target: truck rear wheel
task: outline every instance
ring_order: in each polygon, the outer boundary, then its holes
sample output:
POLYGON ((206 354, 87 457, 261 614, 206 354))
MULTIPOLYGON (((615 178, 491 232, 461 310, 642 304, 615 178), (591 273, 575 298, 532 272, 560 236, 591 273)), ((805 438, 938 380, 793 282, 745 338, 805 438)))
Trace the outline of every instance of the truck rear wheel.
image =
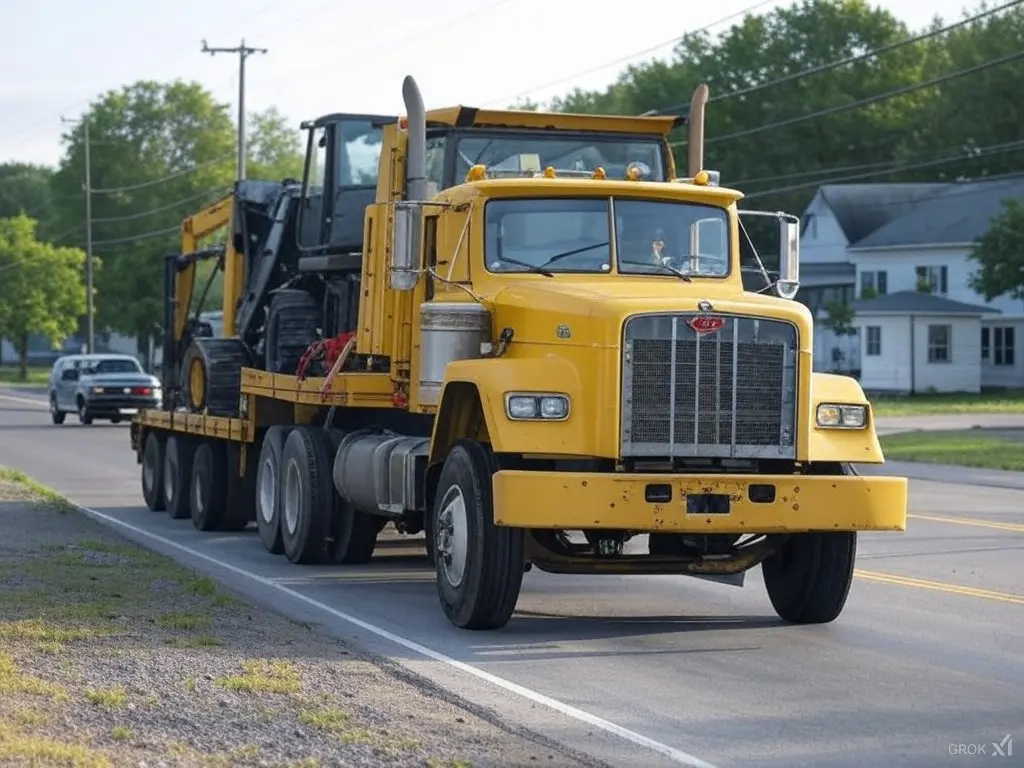
POLYGON ((297 427, 291 431, 285 443, 278 482, 281 486, 281 532, 285 555, 290 561, 300 564, 313 564, 327 562, 330 553, 328 537, 333 514, 334 490, 330 469, 329 437, 321 428, 297 427))
POLYGON ((762 572, 769 597, 778 615, 787 622, 799 624, 815 624, 831 622, 839 616, 845 605, 853 577, 856 553, 856 532, 827 532, 797 534, 791 535, 781 549, 762 562, 762 572))
MULTIPOLYGON (((354 507, 335 490, 334 495, 329 547, 329 561, 334 564, 343 565, 361 565, 370 561, 375 550, 379 534, 383 527, 381 518, 361 511, 354 507)), ((330 450, 330 465, 333 474, 333 467, 344 433, 338 430, 328 431, 330 450)))
POLYGON ((273 554, 281 554, 284 550, 280 525, 281 496, 280 479, 283 475, 281 470, 283 447, 290 428, 282 426, 272 426, 266 432, 262 442, 256 478, 256 518, 260 537, 267 551, 273 554))
POLYGON ((167 511, 172 519, 183 519, 190 516, 189 492, 190 490, 193 453, 193 446, 188 438, 178 435, 171 435, 166 439, 163 474, 167 511))
POLYGON ((189 496, 190 515, 195 528, 201 531, 213 531, 221 529, 226 511, 228 478, 224 445, 218 441, 206 440, 199 445, 194 453, 189 496))
POLYGON ((143 496, 147 506, 152 511, 164 511, 166 507, 165 487, 163 474, 165 441, 163 436, 159 432, 151 431, 147 434, 144 444, 141 471, 141 480, 143 496))
POLYGON ((473 441, 460 440, 453 447, 442 468, 432 512, 431 530, 434 537, 435 565, 439 598, 444 612, 455 626, 466 629, 499 629, 507 624, 518 600, 524 571, 524 535, 522 530, 494 525, 491 476, 498 466, 489 448, 473 441))

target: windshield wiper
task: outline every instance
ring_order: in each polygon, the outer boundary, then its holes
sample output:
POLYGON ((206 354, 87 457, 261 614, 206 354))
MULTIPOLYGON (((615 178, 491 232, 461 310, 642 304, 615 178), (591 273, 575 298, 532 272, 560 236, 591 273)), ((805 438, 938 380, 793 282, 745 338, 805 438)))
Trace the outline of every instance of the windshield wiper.
POLYGON ((665 270, 677 276, 685 282, 692 282, 692 278, 682 271, 661 262, 646 262, 621 260, 621 263, 632 264, 643 266, 654 266, 665 270))
POLYGON ((564 258, 584 252, 609 245, 608 241, 597 243, 565 251, 558 253, 551 257, 541 266, 545 267, 564 258))
POLYGON ((547 277, 554 277, 553 273, 545 269, 541 266, 534 265, 527 262, 504 256, 500 256, 499 261, 508 263, 520 266, 532 272, 541 274, 547 277))

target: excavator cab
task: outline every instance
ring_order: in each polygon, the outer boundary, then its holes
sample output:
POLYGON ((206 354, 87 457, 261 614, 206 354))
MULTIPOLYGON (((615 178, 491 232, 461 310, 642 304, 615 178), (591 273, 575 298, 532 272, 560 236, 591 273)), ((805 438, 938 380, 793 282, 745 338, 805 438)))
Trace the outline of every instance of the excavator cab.
POLYGON ((327 271, 348 267, 357 270, 361 267, 361 258, 365 208, 374 203, 382 143, 382 126, 398 121, 396 116, 357 114, 331 114, 302 124, 302 129, 308 131, 306 159, 296 232, 297 244, 303 259, 314 257, 319 269, 327 271))

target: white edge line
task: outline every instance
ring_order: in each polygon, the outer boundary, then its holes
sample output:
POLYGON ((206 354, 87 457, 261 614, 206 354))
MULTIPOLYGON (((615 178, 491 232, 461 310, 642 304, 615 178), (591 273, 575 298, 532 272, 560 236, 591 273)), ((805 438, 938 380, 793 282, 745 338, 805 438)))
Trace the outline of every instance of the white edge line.
POLYGON ((6 394, 0 394, 0 400, 4 400, 19 403, 23 403, 40 406, 40 408, 48 408, 49 404, 46 400, 38 398, 33 399, 22 397, 18 397, 6 394))
POLYGON ((459 670, 536 704, 546 707, 568 717, 618 737, 634 745, 660 754, 679 764, 693 768, 717 768, 713 764, 587 712, 448 656, 325 604, 272 580, 190 548, 167 538, 77 503, 69 499, 72 505, 85 514, 190 555, 270 588, 422 656, 459 670))

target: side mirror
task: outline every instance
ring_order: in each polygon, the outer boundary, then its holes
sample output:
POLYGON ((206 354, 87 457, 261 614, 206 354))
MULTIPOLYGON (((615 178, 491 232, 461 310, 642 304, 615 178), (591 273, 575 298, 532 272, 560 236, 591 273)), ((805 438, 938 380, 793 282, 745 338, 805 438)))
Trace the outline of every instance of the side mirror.
POLYGON ((397 291, 409 291, 414 289, 419 279, 420 269, 420 248, 422 220, 422 205, 416 202, 395 202, 393 210, 393 222, 391 250, 391 288, 397 291))
POLYGON ((799 289, 799 250, 800 222, 796 217, 786 214, 781 214, 779 218, 780 236, 780 255, 779 278, 776 284, 776 292, 781 298, 794 299, 799 289))

